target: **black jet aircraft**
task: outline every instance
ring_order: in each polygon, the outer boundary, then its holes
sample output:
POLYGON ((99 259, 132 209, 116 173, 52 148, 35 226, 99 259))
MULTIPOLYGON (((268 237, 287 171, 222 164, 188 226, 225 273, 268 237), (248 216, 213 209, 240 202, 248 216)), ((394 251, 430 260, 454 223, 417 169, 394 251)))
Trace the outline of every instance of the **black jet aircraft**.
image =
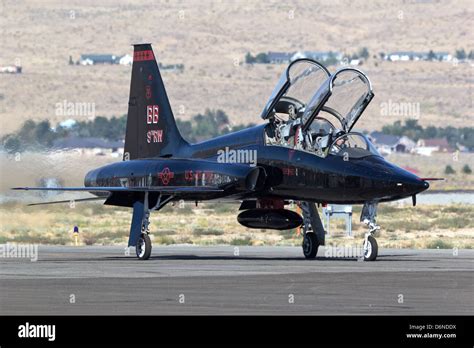
POLYGON ((149 227, 150 212, 159 210, 169 203, 182 200, 194 202, 209 201, 236 201, 241 203, 238 221, 247 228, 270 229, 288 229, 303 226, 303 253, 306 258, 315 258, 319 246, 325 244, 325 233, 315 204, 363 204, 361 220, 369 226, 364 239, 364 260, 376 260, 378 249, 374 234, 379 228, 375 221, 377 204, 412 197, 415 206, 416 195, 429 187, 428 182, 385 160, 365 135, 352 130, 357 121, 374 96, 371 83, 365 74, 354 68, 344 67, 331 74, 322 64, 309 59, 294 60, 282 75, 261 114, 264 124, 259 125, 194 144, 187 143, 178 130, 152 48, 150 44, 136 44, 134 52, 123 161, 98 168, 87 173, 83 187, 50 188, 46 187, 20 187, 15 189, 32 190, 86 191, 96 196, 85 200, 102 199, 109 205, 133 208, 128 247, 134 246, 138 259, 149 259, 152 248, 149 227), (295 201, 301 208, 302 215, 284 207, 295 201))

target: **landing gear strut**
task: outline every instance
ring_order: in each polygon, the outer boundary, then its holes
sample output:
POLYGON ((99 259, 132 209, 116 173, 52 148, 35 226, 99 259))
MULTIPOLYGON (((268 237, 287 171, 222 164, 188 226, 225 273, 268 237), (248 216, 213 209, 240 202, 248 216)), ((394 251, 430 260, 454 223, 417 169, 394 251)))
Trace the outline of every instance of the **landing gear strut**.
POLYGON ((149 206, 149 196, 148 192, 145 192, 143 204, 139 201, 134 204, 134 212, 133 214, 131 230, 129 242, 129 246, 135 246, 137 258, 143 260, 149 259, 152 249, 152 245, 149 233, 150 233, 149 228, 150 223, 149 218, 152 211, 160 209, 175 197, 169 196, 164 199, 163 200, 161 194, 160 194, 155 205, 151 209, 149 206))
POLYGON ((316 257, 319 246, 325 244, 325 232, 322 224, 316 207, 314 203, 302 201, 298 204, 302 210, 303 216, 303 234, 304 232, 302 247, 304 255, 306 259, 313 259, 316 257))
POLYGON ((151 254, 152 246, 151 240, 149 234, 149 227, 150 223, 149 219, 150 215, 152 209, 149 209, 148 192, 146 191, 144 199, 144 214, 142 219, 141 228, 141 233, 136 243, 136 253, 137 257, 141 260, 148 260, 151 254))
POLYGON ((363 247, 364 257, 364 261, 373 261, 377 259, 378 253, 378 245, 376 240, 374 236, 375 232, 379 230, 380 226, 377 225, 375 220, 376 216, 377 206, 378 202, 366 202, 363 207, 360 219, 361 222, 365 223, 368 227, 368 231, 365 235, 363 247))

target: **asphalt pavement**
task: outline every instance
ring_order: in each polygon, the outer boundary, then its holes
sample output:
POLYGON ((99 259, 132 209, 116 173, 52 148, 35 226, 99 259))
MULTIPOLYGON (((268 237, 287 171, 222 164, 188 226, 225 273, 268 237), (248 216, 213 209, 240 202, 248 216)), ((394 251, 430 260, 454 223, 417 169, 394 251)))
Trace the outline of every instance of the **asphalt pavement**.
POLYGON ((186 246, 154 246, 150 260, 144 261, 136 260, 133 249, 128 256, 123 247, 102 247, 38 246, 38 260, 32 262, 30 258, 0 257, 0 312, 5 315, 94 314, 172 315, 241 314, 315 315, 368 314, 466 315, 474 313, 474 250, 428 250, 380 249, 377 262, 365 262, 357 257, 338 257, 321 247, 315 260, 305 260, 299 247, 270 247, 224 246, 208 247, 186 246))

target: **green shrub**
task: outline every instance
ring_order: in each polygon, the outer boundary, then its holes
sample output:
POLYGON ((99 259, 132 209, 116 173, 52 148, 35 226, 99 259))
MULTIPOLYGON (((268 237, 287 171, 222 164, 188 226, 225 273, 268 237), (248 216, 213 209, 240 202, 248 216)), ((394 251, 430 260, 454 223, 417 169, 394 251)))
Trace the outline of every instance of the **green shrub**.
POLYGON ((193 229, 193 234, 197 236, 206 235, 220 235, 224 234, 224 232, 220 230, 214 229, 207 229, 198 227, 193 229))
POLYGON ((452 249, 453 247, 452 243, 450 243, 440 239, 436 239, 438 240, 434 240, 428 243, 427 244, 427 248, 430 249, 452 249))
POLYGON ((450 174, 454 174, 456 173, 454 169, 453 169, 451 165, 447 165, 445 168, 444 173, 449 175, 450 174))
POLYGON ((465 164, 462 169, 462 172, 465 174, 471 174, 472 172, 471 167, 470 169, 469 165, 465 164))
POLYGON ((247 237, 243 238, 239 238, 233 239, 230 243, 230 245, 240 246, 247 245, 251 245, 251 239, 250 237, 247 237))

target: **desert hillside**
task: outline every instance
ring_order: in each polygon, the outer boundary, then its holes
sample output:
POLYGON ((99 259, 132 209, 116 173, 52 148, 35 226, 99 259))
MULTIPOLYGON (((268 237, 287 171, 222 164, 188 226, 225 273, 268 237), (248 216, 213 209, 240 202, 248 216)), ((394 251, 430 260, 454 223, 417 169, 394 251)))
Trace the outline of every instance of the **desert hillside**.
POLYGON ((70 117, 56 114, 56 105, 63 102, 94 103, 96 115, 110 116, 126 114, 130 76, 130 66, 84 66, 68 65, 70 55, 76 61, 81 54, 98 53, 122 55, 133 52, 130 43, 153 42, 156 57, 164 64, 184 63, 183 73, 164 72, 163 76, 176 115, 185 119, 208 108, 222 109, 228 113, 234 123, 258 122, 261 110, 285 65, 247 65, 243 63, 246 52, 314 50, 353 53, 363 47, 368 47, 370 57, 360 68, 371 78, 376 96, 360 123, 358 128, 379 129, 383 125, 407 116, 385 116, 381 111, 383 103, 420 103, 419 124, 473 126, 473 67, 470 63, 426 62, 386 62, 379 58, 379 52, 404 51, 448 51, 453 55, 458 48, 473 49, 474 36, 472 30, 474 7, 472 1, 303 1, 110 1, 76 0, 66 2, 53 0, 37 1, 1 0, 1 36, 0 65, 22 64, 23 74, 0 74, 0 135, 15 130, 26 118, 60 121, 70 117))

